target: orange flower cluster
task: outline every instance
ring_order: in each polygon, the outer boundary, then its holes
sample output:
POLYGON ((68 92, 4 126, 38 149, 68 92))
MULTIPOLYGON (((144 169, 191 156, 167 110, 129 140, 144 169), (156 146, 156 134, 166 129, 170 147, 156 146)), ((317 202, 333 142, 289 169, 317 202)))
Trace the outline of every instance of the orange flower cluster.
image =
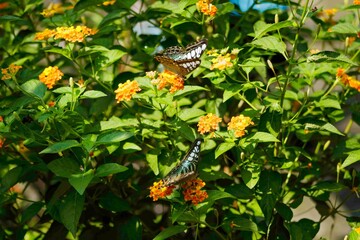
POLYGON ((212 50, 208 51, 208 55, 215 57, 216 58, 211 59, 212 64, 210 68, 210 70, 216 69, 223 70, 227 68, 229 68, 233 66, 232 60, 234 60, 239 52, 239 49, 234 49, 230 52, 232 53, 227 53, 227 49, 226 49, 219 52, 219 50, 212 50))
POLYGON ((205 182, 204 182, 200 179, 194 179, 186 182, 182 185, 184 198, 185 201, 191 201, 194 206, 195 204, 195 206, 199 203, 203 202, 208 196, 207 192, 204 190, 200 190, 205 186, 205 182))
POLYGON ((354 0, 353 3, 355 5, 360 5, 360 0, 354 0))
POLYGON ((171 195, 175 186, 171 185, 172 186, 165 186, 162 180, 153 183, 153 186, 150 187, 150 197, 153 198, 153 201, 157 201, 160 198, 164 198, 167 196, 171 195))
POLYGON ((180 76, 179 75, 168 70, 166 70, 163 72, 158 74, 157 79, 156 77, 156 73, 152 72, 147 73, 147 76, 151 79, 152 79, 151 83, 155 85, 157 84, 158 86, 157 88, 160 90, 169 85, 170 86, 170 93, 173 93, 184 88, 184 79, 180 76))
POLYGON ((23 67, 21 66, 20 66, 13 64, 9 64, 11 65, 7 68, 5 68, 1 70, 2 74, 2 76, 1 80, 6 80, 10 79, 15 76, 18 71, 23 67))
POLYGON ((90 36, 96 34, 98 30, 92 29, 85 26, 72 26, 70 27, 58 27, 54 30, 46 29, 42 32, 36 33, 35 38, 35 40, 46 40, 53 37, 55 39, 63 39, 70 42, 83 42, 85 38, 85 37, 90 36))
POLYGON ((331 8, 333 9, 325 9, 317 14, 317 16, 323 20, 323 21, 332 24, 330 25, 335 25, 336 23, 336 21, 332 18, 336 15, 334 14, 339 10, 335 8, 331 8))
POLYGON ((121 102, 119 101, 125 101, 123 100, 129 101, 135 93, 141 91, 141 89, 137 81, 133 81, 127 80, 128 81, 122 84, 119 84, 117 89, 115 90, 117 103, 121 102))
POLYGON ((39 75, 39 80, 44 83, 47 87, 48 89, 52 89, 56 82, 60 80, 64 74, 60 71, 58 67, 56 65, 55 67, 49 66, 39 75))
POLYGON ((208 15, 212 17, 216 15, 217 9, 217 7, 212 4, 211 5, 212 0, 199 0, 196 5, 199 10, 206 15, 208 15))
POLYGON ((360 81, 357 80, 350 76, 346 74, 344 69, 338 67, 336 76, 340 79, 343 84, 348 85, 352 88, 353 88, 359 91, 360 93, 360 81))
POLYGON ((234 117, 232 117, 230 122, 228 124, 228 130, 234 130, 235 136, 237 137, 241 137, 245 135, 245 128, 249 126, 249 125, 253 125, 255 124, 251 121, 250 117, 245 116, 241 114, 241 115, 234 117))
POLYGON ((61 3, 51 3, 47 9, 43 10, 43 12, 41 12, 41 16, 42 15, 46 18, 52 17, 54 15, 58 13, 60 14, 64 13, 65 10, 72 9, 73 7, 74 6, 63 7, 61 3))
POLYGON ((198 124, 198 131, 202 134, 210 132, 212 132, 212 136, 214 135, 214 131, 218 130, 218 122, 219 124, 222 120, 218 116, 214 115, 211 113, 210 113, 205 116, 200 117, 198 124))

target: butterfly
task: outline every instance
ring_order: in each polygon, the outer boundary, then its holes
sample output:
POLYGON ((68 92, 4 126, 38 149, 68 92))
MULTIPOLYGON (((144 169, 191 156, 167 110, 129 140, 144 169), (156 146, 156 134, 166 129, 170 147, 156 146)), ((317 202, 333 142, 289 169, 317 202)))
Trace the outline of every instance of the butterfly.
POLYGON ((183 159, 164 177, 163 180, 164 185, 167 186, 174 185, 187 180, 195 178, 198 175, 197 170, 197 165, 200 159, 200 146, 202 142, 202 139, 196 139, 188 151, 183 159))
POLYGON ((162 52, 155 55, 155 59, 159 62, 163 64, 165 68, 181 76, 185 76, 186 75, 195 69, 199 66, 201 62, 200 58, 202 54, 205 50, 207 46, 207 39, 203 39, 199 41, 188 45, 184 48, 177 46, 173 46, 166 49, 162 52))

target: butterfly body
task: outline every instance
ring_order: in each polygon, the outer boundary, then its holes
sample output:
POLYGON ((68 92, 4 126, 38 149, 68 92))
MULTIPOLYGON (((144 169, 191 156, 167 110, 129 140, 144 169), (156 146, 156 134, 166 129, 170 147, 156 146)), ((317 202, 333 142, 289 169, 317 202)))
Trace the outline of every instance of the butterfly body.
POLYGON ((196 139, 185 156, 166 176, 163 180, 165 186, 168 186, 177 184, 181 182, 183 182, 190 179, 196 178, 198 174, 197 171, 197 165, 200 159, 200 147, 202 140, 200 139, 196 139))
POLYGON ((207 46, 207 41, 208 40, 204 39, 197 42, 188 45, 184 48, 177 46, 170 47, 155 56, 155 59, 164 65, 165 68, 182 76, 186 75, 195 69, 199 66, 201 62, 200 58, 202 54, 205 50, 207 46))

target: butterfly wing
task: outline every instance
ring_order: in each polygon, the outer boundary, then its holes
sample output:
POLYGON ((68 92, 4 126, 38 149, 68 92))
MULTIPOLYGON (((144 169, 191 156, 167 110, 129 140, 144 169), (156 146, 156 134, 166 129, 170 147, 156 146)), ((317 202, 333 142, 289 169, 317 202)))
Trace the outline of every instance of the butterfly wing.
POLYGON ((200 58, 207 46, 207 41, 208 40, 204 39, 197 42, 187 45, 185 49, 177 46, 169 47, 163 52, 155 56, 155 59, 164 65, 165 68, 182 76, 186 75, 195 69, 199 66, 201 62, 200 58))
POLYGON ((163 182, 165 186, 174 185, 187 180, 190 179, 195 178, 197 175, 197 165, 200 159, 200 147, 202 140, 203 139, 196 139, 193 143, 189 150, 182 160, 167 174, 163 180, 163 182))

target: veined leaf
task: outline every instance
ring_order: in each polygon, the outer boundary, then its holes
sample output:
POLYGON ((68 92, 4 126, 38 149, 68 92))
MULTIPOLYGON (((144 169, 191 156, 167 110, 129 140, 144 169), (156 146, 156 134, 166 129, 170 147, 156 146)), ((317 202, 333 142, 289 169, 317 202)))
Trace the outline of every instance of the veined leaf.
POLYGON ((65 150, 73 147, 77 147, 81 145, 75 140, 64 140, 66 141, 58 142, 46 148, 40 152, 40 154, 51 153, 56 153, 61 152, 65 150))

